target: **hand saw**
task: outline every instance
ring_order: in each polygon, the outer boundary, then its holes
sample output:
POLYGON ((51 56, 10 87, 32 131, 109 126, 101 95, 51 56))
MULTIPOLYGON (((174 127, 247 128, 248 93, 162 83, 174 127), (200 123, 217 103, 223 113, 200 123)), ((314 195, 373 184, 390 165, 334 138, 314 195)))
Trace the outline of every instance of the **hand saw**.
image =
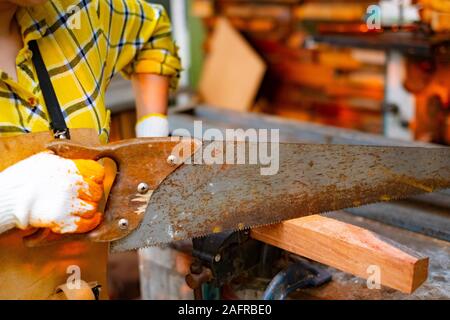
POLYGON ((112 158, 118 166, 118 172, 106 206, 104 220, 99 227, 87 235, 94 241, 111 241, 112 251, 123 251, 197 237, 229 230, 237 230, 271 224, 298 217, 332 211, 376 202, 393 200, 450 187, 450 147, 400 147, 281 143, 277 144, 278 171, 272 175, 262 175, 260 170, 267 165, 259 163, 249 163, 239 164, 239 149, 245 153, 244 159, 250 159, 252 150, 267 147, 267 143, 236 141, 200 141, 192 138, 167 138, 146 138, 126 140, 99 147, 88 147, 65 141, 49 143, 48 148, 62 157, 90 159, 112 158), (229 159, 224 163, 209 163, 205 160, 205 154, 213 154, 215 159, 229 159))

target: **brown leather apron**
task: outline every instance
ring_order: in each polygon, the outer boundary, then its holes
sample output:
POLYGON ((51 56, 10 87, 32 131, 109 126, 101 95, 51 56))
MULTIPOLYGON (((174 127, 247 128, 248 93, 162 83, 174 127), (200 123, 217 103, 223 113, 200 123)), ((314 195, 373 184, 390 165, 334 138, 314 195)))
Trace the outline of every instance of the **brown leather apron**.
MULTIPOLYGON (((101 286, 100 299, 107 299, 107 264, 109 245, 105 243, 95 243, 81 239, 68 241, 63 243, 59 242, 48 245, 30 248, 24 245, 24 238, 32 232, 15 229, 0 235, 0 299, 42 299, 67 298, 84 299, 93 297, 86 289, 86 283, 96 282, 101 286), (67 292, 65 284, 76 276, 74 270, 80 270, 81 285, 80 292, 67 292)), ((46 144, 54 139, 52 132, 28 134, 11 138, 0 138, 0 171, 17 162, 43 150, 46 144)), ((92 129, 77 129, 71 131, 71 140, 88 145, 100 145, 96 131, 92 129)))

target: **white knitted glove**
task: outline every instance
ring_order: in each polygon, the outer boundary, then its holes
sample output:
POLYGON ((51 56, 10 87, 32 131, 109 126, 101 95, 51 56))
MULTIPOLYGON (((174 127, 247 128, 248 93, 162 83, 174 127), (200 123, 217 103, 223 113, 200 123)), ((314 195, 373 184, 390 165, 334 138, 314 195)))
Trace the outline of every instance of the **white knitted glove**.
POLYGON ((169 134, 169 126, 168 121, 166 116, 162 114, 149 114, 138 121, 136 125, 136 137, 167 137, 169 134))
POLYGON ((73 160, 65 159, 48 152, 43 152, 27 158, 0 172, 0 233, 16 227, 23 229, 34 227, 50 228, 54 233, 80 233, 92 230, 101 222, 102 214, 97 211, 99 202, 103 195, 104 168, 96 162, 91 160, 73 160))

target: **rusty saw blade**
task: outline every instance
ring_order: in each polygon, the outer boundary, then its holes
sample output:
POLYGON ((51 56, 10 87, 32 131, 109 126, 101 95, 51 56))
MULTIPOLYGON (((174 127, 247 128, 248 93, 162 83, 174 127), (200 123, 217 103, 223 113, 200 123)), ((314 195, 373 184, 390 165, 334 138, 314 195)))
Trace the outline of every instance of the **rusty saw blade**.
POLYGON ((249 142, 227 142, 227 148, 219 140, 208 145, 203 145, 192 157, 202 158, 200 153, 213 150, 223 150, 222 159, 232 159, 224 164, 211 164, 205 163, 183 164, 166 178, 153 193, 143 219, 139 226, 127 236, 112 243, 112 250, 123 251, 171 242, 177 240, 192 238, 228 230, 235 230, 275 223, 288 219, 362 205, 375 202, 393 200, 413 195, 450 187, 450 148, 382 147, 370 146, 301 144, 279 143, 278 170, 274 175, 262 175, 261 168, 267 168, 268 164, 248 164, 251 149, 263 146, 249 142), (235 164, 240 159, 230 153, 236 145, 246 143, 246 153, 247 164, 235 164))

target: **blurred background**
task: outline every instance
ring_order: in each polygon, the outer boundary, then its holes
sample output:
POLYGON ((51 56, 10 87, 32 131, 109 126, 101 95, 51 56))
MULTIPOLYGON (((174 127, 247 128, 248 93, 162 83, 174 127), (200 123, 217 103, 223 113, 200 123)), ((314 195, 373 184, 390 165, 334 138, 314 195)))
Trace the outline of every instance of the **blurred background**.
MULTIPOLYGON (((450 0, 236 0, 168 0, 151 2, 163 4, 170 14, 173 25, 173 35, 179 47, 184 69, 178 91, 173 93, 171 99, 172 109, 187 109, 199 106, 206 109, 269 115, 359 131, 407 141, 419 141, 450 145, 450 0)), ((157 293, 173 291, 175 297, 192 297, 192 292, 184 281, 184 275, 189 272, 190 254, 172 251, 168 260, 152 266, 141 260, 141 273, 156 269, 159 275, 166 269, 166 276, 159 282, 153 280, 153 288, 139 280, 138 256, 135 252, 112 256, 111 267, 112 298, 159 298, 157 293)), ((113 111, 111 141, 133 137, 135 120, 133 94, 129 83, 118 77, 111 83, 107 98, 108 107, 113 111)))

